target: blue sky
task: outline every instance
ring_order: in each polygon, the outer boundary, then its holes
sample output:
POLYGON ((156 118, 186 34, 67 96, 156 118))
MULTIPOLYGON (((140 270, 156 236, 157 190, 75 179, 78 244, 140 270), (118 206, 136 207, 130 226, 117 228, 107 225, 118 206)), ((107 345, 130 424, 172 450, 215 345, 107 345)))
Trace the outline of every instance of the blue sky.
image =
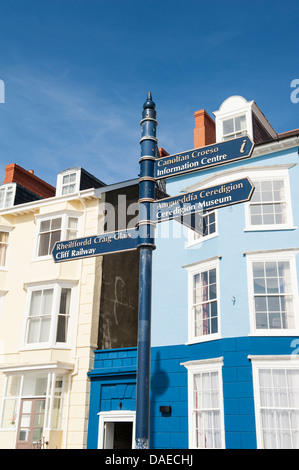
POLYGON ((17 163, 27 169, 34 169, 36 175, 55 185, 58 172, 70 167, 81 166, 108 184, 137 177, 140 152, 140 119, 147 92, 151 91, 156 104, 158 124, 157 135, 159 144, 171 154, 193 148, 194 112, 204 108, 211 115, 228 96, 236 94, 256 102, 278 133, 298 128, 299 103, 291 102, 291 82, 299 77, 299 37, 298 32, 299 4, 297 0, 262 0, 249 2, 209 0, 0 0, 0 79, 5 83, 5 103, 0 103, 0 178, 3 182, 5 166, 10 163, 17 163))

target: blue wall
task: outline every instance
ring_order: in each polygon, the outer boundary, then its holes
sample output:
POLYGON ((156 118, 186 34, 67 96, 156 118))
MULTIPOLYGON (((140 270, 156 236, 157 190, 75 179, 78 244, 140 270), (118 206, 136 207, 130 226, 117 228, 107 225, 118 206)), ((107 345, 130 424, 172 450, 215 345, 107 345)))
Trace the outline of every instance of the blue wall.
MULTIPOLYGON (((192 360, 198 360, 223 357, 223 366, 222 370, 225 424, 225 443, 227 449, 256 449, 256 438, 252 375, 252 366, 248 355, 288 355, 294 353, 294 337, 239 337, 218 340, 200 344, 168 346, 152 348, 151 359, 151 409, 150 432, 150 449, 180 449, 188 448, 188 403, 187 370, 181 363, 192 360), (159 412, 160 406, 171 406, 171 414, 159 412)), ((120 410, 119 404, 122 403, 122 410, 135 410, 136 358, 138 353, 134 347, 127 350, 95 351, 95 367, 90 374, 91 382, 91 395, 88 440, 88 448, 97 448, 99 411, 120 410)))

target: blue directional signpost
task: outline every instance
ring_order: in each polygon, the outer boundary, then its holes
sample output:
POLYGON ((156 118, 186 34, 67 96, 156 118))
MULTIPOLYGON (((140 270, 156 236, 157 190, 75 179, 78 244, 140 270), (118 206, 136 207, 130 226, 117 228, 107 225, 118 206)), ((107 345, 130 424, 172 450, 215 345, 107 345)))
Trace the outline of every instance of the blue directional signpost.
POLYGON ((211 167, 234 162, 250 157, 253 149, 254 145, 250 138, 246 135, 241 137, 215 144, 171 155, 157 159, 155 163, 155 178, 160 179, 178 176, 189 172, 193 172, 197 170, 204 170, 211 167))
POLYGON ((99 235, 86 237, 72 240, 56 242, 53 248, 52 255, 55 262, 60 262, 83 258, 97 256, 111 253, 136 249, 139 241, 137 229, 130 229, 126 230, 122 230, 113 232, 106 232, 99 235))
POLYGON ((153 220, 157 222, 174 219, 196 213, 244 202, 249 201, 255 188, 249 178, 244 178, 216 186, 207 188, 201 190, 159 200, 154 205, 153 220))
POLYGON ((169 156, 158 159, 158 150, 156 134, 157 125, 155 105, 150 92, 143 106, 141 125, 142 130, 140 143, 141 147, 139 190, 139 220, 136 228, 118 231, 66 241, 60 241, 55 244, 52 255, 55 262, 62 262, 124 251, 139 249, 140 262, 139 281, 138 339, 137 352, 136 414, 135 449, 149 449, 150 391, 150 350, 152 267, 152 253, 155 248, 154 230, 157 223, 169 220, 176 220, 184 224, 184 217, 193 215, 199 212, 249 201, 255 188, 248 177, 173 197, 167 197, 163 199, 156 199, 156 185, 158 180, 181 175, 193 171, 198 171, 215 166, 234 162, 251 156, 254 145, 250 138, 246 136, 169 156))

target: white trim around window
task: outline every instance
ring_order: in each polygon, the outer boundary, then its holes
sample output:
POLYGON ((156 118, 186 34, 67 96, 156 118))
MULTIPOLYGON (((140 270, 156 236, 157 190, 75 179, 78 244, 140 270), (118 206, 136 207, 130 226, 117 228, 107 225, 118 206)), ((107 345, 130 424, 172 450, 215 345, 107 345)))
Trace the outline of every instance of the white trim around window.
POLYGON ((248 356, 252 363, 254 394, 255 413, 256 423, 257 449, 299 449, 299 362, 298 355, 291 355, 289 356, 248 356))
POLYGON ((10 242, 11 233, 14 227, 9 227, 0 225, 0 271, 6 271, 8 266, 10 242))
POLYGON ((270 169, 252 172, 250 175, 252 182, 255 186, 255 190, 250 201, 245 204, 245 231, 285 230, 295 228, 293 222, 290 185, 288 169, 279 167, 276 169, 270 169))
POLYGON ((188 419, 189 441, 189 448, 194 449, 206 449, 225 448, 224 412, 223 399, 223 386, 222 375, 223 357, 205 360, 195 360, 180 364, 188 369, 188 419))
POLYGON ((15 197, 16 193, 16 183, 9 183, 2 185, 0 188, 0 210, 3 210, 7 208, 11 208, 14 204, 15 197))
POLYGON ((296 259, 299 249, 292 250, 277 250, 273 251, 245 253, 247 262, 248 289, 250 320, 250 334, 257 336, 287 336, 297 334, 299 326, 299 318, 298 287, 296 263, 296 259))
POLYGON ((76 311, 77 281, 55 281, 29 285, 27 287, 27 297, 24 326, 23 331, 22 349, 26 350, 56 348, 70 348, 72 325, 76 311))
POLYGON ((206 260, 183 267, 188 271, 188 343, 195 343, 213 340, 221 338, 220 327, 220 288, 219 265, 219 256, 208 260, 206 260))
POLYGON ((36 216, 37 227, 33 261, 38 260, 52 259, 51 253, 53 245, 58 241, 73 239, 80 237, 81 225, 82 211, 72 211, 68 210, 66 211, 60 211, 49 214, 44 214, 36 216))
MULTIPOLYGON (((262 189, 264 201, 256 201, 258 194, 253 193, 251 200, 240 205, 245 209, 245 224, 244 231, 293 230, 297 228, 294 224, 293 219, 291 195, 291 190, 289 178, 289 172, 294 166, 294 164, 279 164, 277 165, 267 165, 251 167, 247 166, 233 170, 229 170, 213 175, 213 177, 205 179, 195 185, 185 188, 185 191, 194 191, 202 188, 226 183, 228 181, 240 179, 248 177, 254 185, 256 182, 264 186, 262 189), (251 207, 255 205, 256 216, 260 212, 262 219, 260 224, 258 220, 251 220, 251 207), (271 183, 272 185, 267 194, 266 188, 267 183, 271 183), (275 223, 270 223, 271 214, 275 223), (258 208, 259 205, 264 208, 258 208)), ((259 194, 261 191, 261 187, 257 185, 259 194)))
POLYGON ((17 430, 18 417, 20 409, 21 398, 27 398, 44 397, 47 403, 44 424, 44 429, 61 429, 61 418, 65 389, 65 382, 68 374, 72 369, 73 366, 61 363, 60 365, 56 364, 41 365, 24 367, 14 367, 0 370, 5 376, 4 392, 0 410, 0 432, 13 431, 17 430))
POLYGON ((206 226, 206 234, 201 235, 201 234, 195 231, 190 229, 188 232, 188 247, 192 247, 194 245, 198 244, 215 237, 219 235, 218 230, 218 214, 217 210, 210 210, 212 211, 207 211, 203 213, 203 217, 205 221, 206 226))
POLYGON ((73 194, 79 192, 80 187, 80 183, 81 169, 77 168, 72 168, 74 169, 67 170, 57 175, 56 196, 61 196, 69 194, 73 194))

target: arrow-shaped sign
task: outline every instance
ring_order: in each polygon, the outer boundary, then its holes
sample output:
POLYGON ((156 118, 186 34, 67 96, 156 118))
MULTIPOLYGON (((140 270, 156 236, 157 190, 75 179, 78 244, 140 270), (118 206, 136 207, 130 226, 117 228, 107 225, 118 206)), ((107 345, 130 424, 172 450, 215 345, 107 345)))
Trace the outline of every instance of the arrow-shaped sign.
POLYGON ((158 201, 154 204, 154 209, 153 220, 157 222, 174 219, 196 213, 244 202, 249 201, 255 188, 249 178, 241 179, 211 187, 173 197, 162 199, 158 201))
POLYGON ((155 178, 160 179, 177 176, 189 172, 201 170, 215 166, 233 162, 250 157, 253 149, 254 145, 249 136, 245 135, 244 136, 207 146, 164 157, 156 159, 155 164, 155 178))
POLYGON ((52 251, 52 255, 55 262, 60 262, 83 258, 102 255, 112 253, 136 249, 139 241, 137 229, 133 228, 133 229, 122 230, 113 232, 109 232, 94 236, 90 236, 78 239, 56 242, 52 251))

